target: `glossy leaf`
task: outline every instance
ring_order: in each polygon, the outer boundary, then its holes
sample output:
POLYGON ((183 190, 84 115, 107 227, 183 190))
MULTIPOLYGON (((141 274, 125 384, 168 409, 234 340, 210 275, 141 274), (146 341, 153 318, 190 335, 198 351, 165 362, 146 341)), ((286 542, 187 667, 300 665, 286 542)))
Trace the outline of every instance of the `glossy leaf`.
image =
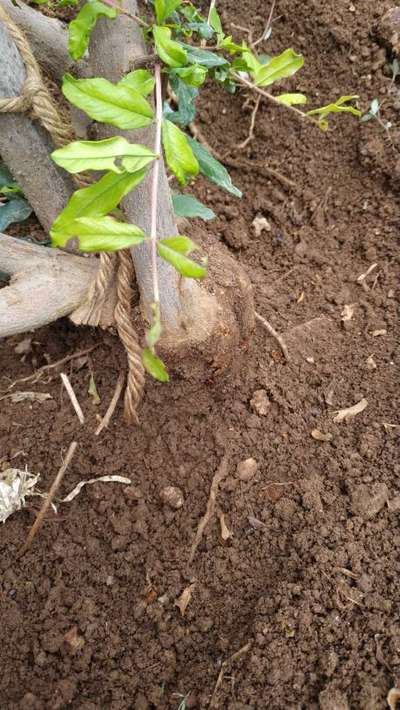
POLYGON ((137 226, 123 222, 119 222, 110 217, 83 217, 75 220, 69 224, 67 228, 63 231, 62 236, 53 236, 52 242, 54 246, 64 246, 71 238, 77 238, 79 242, 79 250, 83 252, 113 252, 139 244, 146 238, 142 230, 137 226))
POLYGON ((116 207, 124 196, 140 183, 147 172, 143 169, 133 174, 128 173, 116 174, 112 172, 108 172, 97 182, 90 186, 76 191, 70 199, 67 205, 54 222, 50 233, 53 240, 57 239, 57 244, 63 245, 60 240, 72 221, 84 217, 97 217, 106 215, 116 207))
POLYGON ((196 176, 199 171, 199 165, 190 145, 188 137, 175 124, 168 120, 164 119, 162 126, 162 137, 166 160, 169 167, 181 184, 185 185, 188 179, 196 176))
POLYGON ((228 63, 226 59, 210 51, 189 45, 181 42, 180 45, 187 53, 187 61, 192 64, 198 64, 205 67, 210 68, 227 65, 228 63))
POLYGON ((304 104, 308 103, 307 102, 307 98, 304 94, 298 93, 286 93, 288 94, 283 94, 276 97, 277 100, 281 103, 288 106, 304 104))
POLYGON ((207 76, 207 70, 205 67, 195 64, 189 67, 179 68, 175 70, 176 73, 184 83, 192 87, 197 88, 203 84, 207 76))
POLYGON ((157 23, 158 25, 162 25, 165 19, 169 17, 181 4, 183 0, 155 0, 155 8, 157 23))
POLYGON ((253 78, 256 85, 261 86, 268 86, 279 80, 293 76, 304 64, 304 58, 301 54, 296 54, 290 47, 277 57, 273 57, 267 64, 260 64, 257 70, 252 72, 253 78))
POLYGON ((172 196, 174 212, 177 217, 198 218, 206 220, 212 220, 216 216, 213 211, 204 205, 194 197, 188 194, 176 194, 172 196))
POLYGON ((196 109, 195 102, 198 95, 198 90, 185 84, 178 76, 171 76, 171 85, 178 101, 178 110, 173 112, 167 104, 169 110, 164 112, 167 119, 184 127, 193 121, 196 115, 196 109))
POLYGON ((210 25, 206 22, 191 22, 184 25, 184 30, 189 30, 190 35, 194 32, 204 39, 210 39, 214 36, 214 31, 210 25))
POLYGON ((117 10, 97 0, 90 0, 83 5, 75 18, 69 24, 69 32, 68 49, 72 58, 76 61, 82 58, 88 47, 91 32, 94 28, 99 17, 106 17, 113 20, 117 14, 117 10))
POLYGON ((327 116, 333 113, 340 113, 342 112, 349 113, 355 116, 359 117, 363 114, 360 110, 351 105, 348 105, 348 102, 359 98, 358 95, 341 96, 335 103, 332 103, 320 108, 311 110, 307 112, 307 115, 319 115, 319 125, 322 130, 327 130, 328 128, 327 116))
POLYGON ((97 141, 76 141, 53 152, 52 157, 56 164, 73 174, 88 170, 110 170, 117 173, 121 173, 125 170, 131 173, 143 168, 157 157, 150 149, 143 145, 129 143, 124 137, 115 137, 97 141))
POLYGON ((223 189, 237 197, 241 197, 242 193, 238 188, 233 185, 230 175, 224 166, 211 155, 205 147, 192 138, 188 138, 189 143, 198 162, 200 167, 200 172, 213 182, 223 189))
POLYGON ((216 8, 215 5, 211 8, 209 15, 209 21, 211 26, 217 34, 219 36, 223 37, 224 34, 221 22, 220 17, 216 8))
POLYGON ((138 69, 127 74, 121 79, 118 85, 121 86, 127 86, 137 91, 144 96, 148 95, 153 91, 155 83, 155 79, 149 71, 145 69, 138 69))
POLYGON ((156 356, 149 348, 145 348, 142 353, 142 359, 143 365, 146 371, 156 379, 161 382, 169 382, 169 376, 164 364, 161 359, 156 356))
POLYGON ((159 255, 168 262, 182 275, 188 278, 201 279, 206 277, 207 269, 187 257, 193 251, 198 248, 191 239, 185 236, 177 236, 158 241, 157 248, 159 255))
POLYGON ((125 85, 119 84, 115 85, 103 78, 87 79, 76 79, 67 73, 64 77, 62 89, 64 95, 73 105, 82 110, 91 118, 102 123, 107 123, 122 129, 135 129, 149 125, 153 119, 153 111, 149 103, 137 90, 125 85))
POLYGON ((14 197, 4 204, 0 203, 0 231, 4 231, 10 224, 21 222, 28 218, 32 214, 32 209, 26 199, 19 196, 14 197))
POLYGON ((187 64, 188 56, 181 44, 171 39, 171 30, 166 27, 153 26, 153 36, 157 53, 163 62, 169 66, 175 68, 181 67, 187 64))

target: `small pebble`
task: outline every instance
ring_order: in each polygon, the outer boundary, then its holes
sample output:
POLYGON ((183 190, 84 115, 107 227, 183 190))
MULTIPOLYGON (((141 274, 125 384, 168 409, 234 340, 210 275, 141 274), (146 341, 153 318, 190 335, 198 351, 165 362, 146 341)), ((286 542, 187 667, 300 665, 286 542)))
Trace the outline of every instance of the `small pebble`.
POLYGON ((258 464, 256 460, 252 458, 247 459, 242 461, 238 464, 237 469, 237 475, 239 479, 246 482, 251 480, 257 472, 258 468, 258 464))
POLYGON ((175 510, 180 509, 184 503, 184 499, 182 491, 178 488, 173 486, 167 486, 162 489, 160 493, 160 497, 163 503, 175 510))

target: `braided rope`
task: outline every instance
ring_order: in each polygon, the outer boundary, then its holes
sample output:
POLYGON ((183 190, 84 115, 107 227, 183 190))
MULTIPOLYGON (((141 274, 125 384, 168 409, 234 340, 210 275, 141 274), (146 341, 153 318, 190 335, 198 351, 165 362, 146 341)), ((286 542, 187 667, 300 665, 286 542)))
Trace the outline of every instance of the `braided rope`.
MULTIPOLYGON (((132 284, 135 274, 130 252, 128 248, 116 254, 100 252, 100 263, 96 277, 89 288, 87 308, 83 322, 89 325, 98 325, 115 273, 117 277, 117 303, 114 314, 119 336, 126 350, 128 362, 128 374, 124 408, 126 420, 138 422, 137 407, 140 401, 144 385, 144 371, 141 358, 142 351, 132 321, 132 284)), ((62 147, 74 139, 72 128, 60 115, 59 111, 42 79, 40 68, 23 33, 0 5, 0 20, 13 40, 24 62, 26 73, 21 95, 16 97, 0 98, 0 113, 31 113, 34 118, 38 119, 50 135, 55 147, 62 147)), ((75 180, 79 186, 84 187, 90 183, 90 178, 83 175, 79 177, 75 176, 75 180)))

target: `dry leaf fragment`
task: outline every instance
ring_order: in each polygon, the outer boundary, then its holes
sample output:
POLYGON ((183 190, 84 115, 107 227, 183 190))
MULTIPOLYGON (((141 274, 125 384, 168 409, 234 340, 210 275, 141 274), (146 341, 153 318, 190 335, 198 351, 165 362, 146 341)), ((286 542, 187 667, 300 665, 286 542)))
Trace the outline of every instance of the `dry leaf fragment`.
POLYGON ((62 503, 71 502, 79 493, 84 486, 92 484, 99 482, 118 482, 123 483, 127 485, 131 485, 131 479, 117 475, 105 475, 92 479, 84 480, 77 484, 73 490, 64 498, 61 501, 62 503))
POLYGON ((372 355, 367 358, 366 365, 368 370, 375 370, 377 367, 376 363, 372 355))
POLYGON ((370 290, 366 283, 366 279, 370 273, 376 269, 377 267, 377 263, 375 263, 370 266, 366 272, 361 274, 357 279, 357 281, 366 291, 370 290))
POLYGON ((262 232, 266 231, 269 232, 271 231, 271 227, 270 224, 266 218, 258 216, 253 220, 252 225, 253 227, 257 238, 261 236, 262 232))
POLYGON ((353 317, 355 309, 355 304, 345 304, 343 308, 341 315, 341 318, 342 322, 346 322, 351 320, 353 317))
POLYGON ((96 385, 93 374, 90 375, 90 380, 88 390, 88 394, 92 397, 93 403, 94 405, 98 405, 101 401, 96 385))
POLYGON ((329 406, 333 406, 334 404, 334 388, 332 387, 330 387, 324 396, 325 401, 329 406))
POLYGON ((336 415, 333 420, 335 422, 341 422, 345 420, 350 419, 362 412, 366 408, 368 404, 368 399, 364 398, 354 405, 350 407, 339 410, 337 410, 336 415))
POLYGON ((377 329, 372 332, 372 336, 374 337, 383 336, 387 335, 387 330, 385 329, 377 329))
POLYGON ((85 643, 84 637, 78 634, 78 626, 73 626, 70 630, 66 632, 64 636, 64 640, 66 644, 71 655, 75 655, 78 651, 82 649, 85 643))
POLYGON ((8 517, 25 506, 25 498, 35 494, 35 487, 40 477, 40 474, 35 475, 27 471, 23 471, 19 469, 8 468, 0 474, 0 522, 5 522, 8 517))
POLYGON ((219 516, 220 525, 221 529, 221 536, 224 542, 233 537, 233 533, 231 532, 227 526, 225 521, 225 517, 223 513, 220 513, 219 516))
POLYGON ((333 436, 331 433, 324 433, 317 429, 313 429, 311 432, 311 436, 316 440, 318 441, 327 442, 332 440, 333 436))
POLYGON ((297 304, 299 304, 303 302, 304 301, 305 295, 305 294, 303 290, 297 299, 297 304))
POLYGON ((182 617, 184 617, 187 607, 190 602, 192 597, 192 593, 195 587, 195 583, 193 583, 184 589, 180 597, 175 601, 174 605, 178 607, 180 611, 182 617))
POLYGON ((24 401, 37 402, 41 403, 49 399, 53 399, 49 393, 43 393, 37 392, 27 391, 25 392, 17 392, 8 394, 1 398, 2 399, 9 398, 12 403, 18 403, 24 401))
POLYGON ((389 692, 387 696, 387 702, 389 706, 390 710, 397 710, 399 701, 400 701, 400 689, 398 688, 392 688, 389 692))

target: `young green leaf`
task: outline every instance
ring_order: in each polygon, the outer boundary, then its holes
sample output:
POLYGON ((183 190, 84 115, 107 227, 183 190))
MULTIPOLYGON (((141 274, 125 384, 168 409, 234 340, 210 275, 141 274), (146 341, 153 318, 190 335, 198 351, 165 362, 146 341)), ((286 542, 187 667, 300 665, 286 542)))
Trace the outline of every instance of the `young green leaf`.
POLYGON ((192 64, 198 64, 207 68, 212 68, 229 64, 225 58, 207 50, 183 43, 179 43, 180 47, 187 53, 187 61, 192 64))
POLYGON ((376 98, 371 101, 370 107, 367 113, 363 115, 360 119, 361 122, 366 122, 376 117, 378 114, 380 110, 380 105, 379 101, 376 98))
POLYGON ((124 137, 115 137, 97 141, 75 141, 53 152, 51 156, 56 164, 73 174, 88 170, 110 170, 116 173, 121 173, 125 170, 132 173, 142 169, 157 157, 150 149, 143 145, 129 143, 124 137), (119 160, 119 165, 114 161, 119 160))
POLYGON ((52 226, 50 234, 55 239, 60 239, 71 222, 82 217, 97 217, 106 215, 116 207, 124 196, 140 183, 146 174, 146 170, 144 169, 131 174, 129 173, 116 174, 112 172, 106 173, 99 181, 88 187, 78 190, 73 194, 65 208, 58 216, 52 226))
POLYGON ((153 91, 155 83, 155 79, 149 71, 145 69, 138 69, 127 74, 119 81, 118 86, 127 86, 138 91, 138 92, 144 96, 148 95, 153 91))
POLYGON ((107 123, 122 129, 135 129, 149 125, 153 119, 153 110, 148 102, 139 91, 126 85, 114 84, 103 78, 85 79, 76 79, 67 73, 64 77, 62 89, 64 96, 75 106, 83 110, 90 118, 103 123, 107 123))
POLYGON ((166 160, 169 167, 181 184, 185 185, 188 179, 196 176, 199 171, 199 164, 189 144, 188 138, 175 124, 168 120, 164 119, 162 126, 162 137, 166 160))
POLYGON ((200 166, 200 172, 213 182, 223 189, 237 197, 242 197, 242 193, 238 188, 233 185, 230 175, 224 166, 212 156, 206 148, 194 139, 189 137, 188 140, 194 154, 200 166))
POLYGON ((192 87, 197 88, 203 84, 207 76, 207 69, 204 67, 197 64, 194 64, 189 67, 179 68, 175 70, 176 73, 180 78, 183 82, 192 87))
POLYGON ((172 197, 174 212, 177 217, 198 218, 206 220, 212 220, 216 216, 213 211, 204 205, 191 195, 187 194, 174 194, 172 197))
POLYGON ((153 351, 155 346, 159 339, 161 335, 160 307, 158 303, 151 303, 152 317, 152 323, 150 328, 146 332, 146 341, 150 349, 153 351))
POLYGON ((307 98, 304 94, 298 93, 286 93, 288 94, 283 94, 276 97, 277 100, 281 103, 288 106, 303 104, 307 104, 307 98))
POLYGON ((161 359, 156 356, 149 348, 145 348, 142 353, 142 359, 143 365, 146 371, 156 379, 161 382, 169 382, 169 376, 164 364, 161 359))
POLYGON ((193 251, 198 248, 191 239, 185 236, 170 237, 172 238, 163 239, 157 242, 157 248, 159 255, 172 265, 182 275, 188 278, 203 279, 206 275, 207 269, 188 258, 188 255, 193 251))
POLYGON ((76 61, 82 58, 86 51, 89 43, 90 35, 96 24, 98 17, 106 17, 113 20, 117 14, 117 10, 97 0, 88 0, 81 8, 74 20, 69 23, 69 32, 68 49, 72 58, 76 61))
POLYGON ((221 21, 217 10, 216 9, 215 5, 213 5, 210 11, 209 16, 209 22, 211 26, 217 34, 219 38, 223 39, 224 35, 221 21))
POLYGON ((166 27, 153 26, 153 36, 157 53, 161 60, 170 67, 177 68, 187 64, 188 58, 187 52, 183 48, 181 44, 171 39, 171 30, 166 27))
POLYGON ((293 76, 304 64, 304 56, 297 54, 290 47, 278 56, 273 58, 266 64, 260 64, 257 70, 253 72, 253 77, 254 81, 257 86, 268 86, 279 80, 293 76))
POLYGON ((70 239, 77 238, 79 242, 79 250, 83 252, 112 252, 127 248, 139 244, 145 240, 145 235, 141 229, 135 225, 117 221, 110 217, 81 217, 73 221, 60 233, 52 233, 52 242, 53 246, 65 246, 70 239))
POLYGON ((349 101, 355 100, 360 97, 357 95, 341 96, 335 103, 332 103, 320 108, 311 110, 307 112, 307 115, 319 115, 319 127, 324 131, 328 129, 328 122, 326 119, 329 114, 334 113, 339 113, 343 112, 351 114, 358 117, 362 116, 362 112, 351 105, 347 105, 349 101))
POLYGON ((162 25, 165 19, 169 17, 181 4, 183 0, 155 0, 155 7, 157 23, 158 25, 162 25))
POLYGON ((0 231, 4 231, 11 223, 21 222, 29 217, 32 212, 32 208, 24 197, 16 196, 4 204, 0 204, 0 231))

